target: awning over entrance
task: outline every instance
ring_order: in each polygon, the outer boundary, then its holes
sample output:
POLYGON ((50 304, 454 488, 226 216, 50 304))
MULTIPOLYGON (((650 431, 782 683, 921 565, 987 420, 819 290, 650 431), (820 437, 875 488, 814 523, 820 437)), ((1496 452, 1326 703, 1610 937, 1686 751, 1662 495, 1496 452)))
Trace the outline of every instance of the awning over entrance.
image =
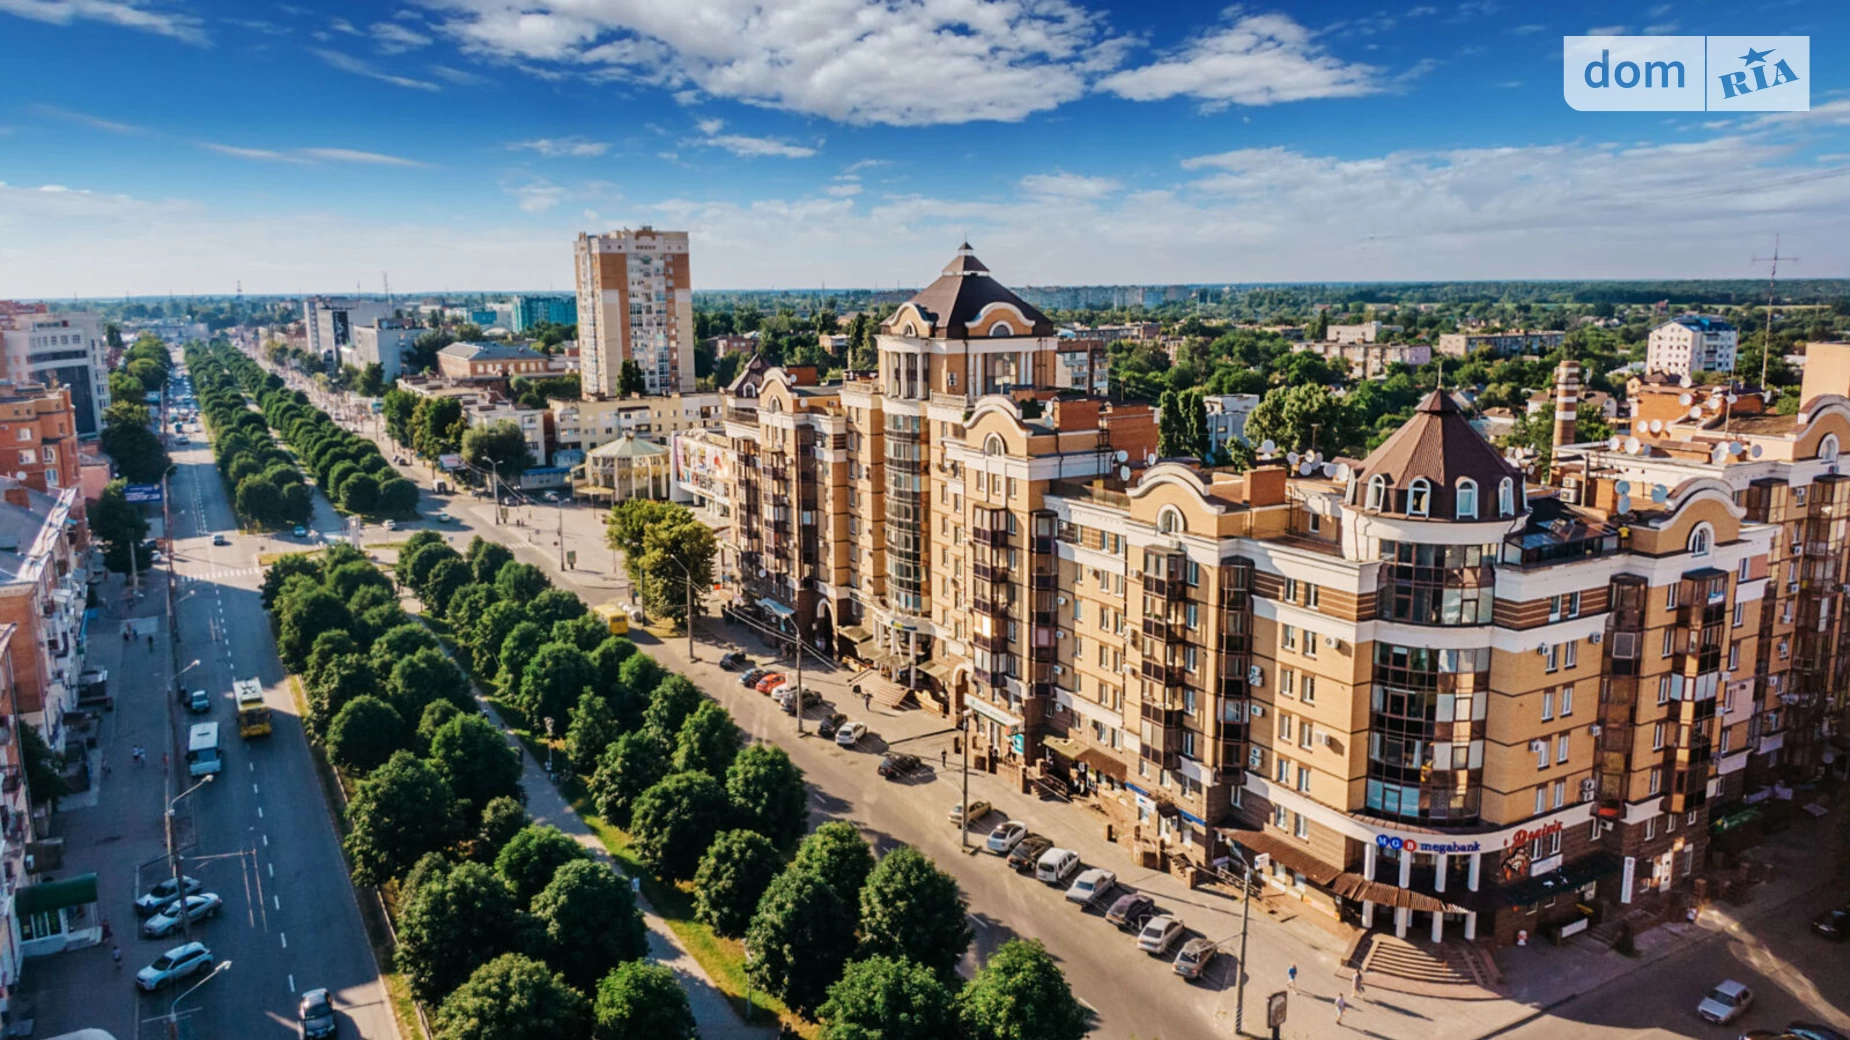
POLYGON ((1471 908, 1449 903, 1434 895, 1367 879, 1359 874, 1345 871, 1330 886, 1331 891, 1341 897, 1358 901, 1370 901, 1381 907, 1405 908, 1418 911, 1456 913, 1470 912, 1471 908))
POLYGON ((793 618, 796 610, 768 598, 762 598, 757 602, 760 607, 781 618, 793 618))
POLYGON ((98 898, 97 874, 91 873, 76 877, 19 888, 16 893, 16 913, 22 917, 34 914, 45 913, 96 902, 98 898))
POLYGON ((949 662, 933 659, 925 662, 920 666, 920 670, 937 680, 943 686, 947 688, 952 684, 952 667, 949 662))
POLYGON ((838 637, 848 640, 851 644, 858 645, 872 640, 872 634, 864 627, 851 625, 843 627, 837 630, 838 637))
POLYGON ((1312 883, 1325 888, 1344 872, 1340 868, 1318 860, 1306 850, 1278 837, 1263 831, 1233 829, 1220 831, 1222 837, 1243 847, 1252 853, 1269 855, 1273 860, 1301 874, 1312 883))
POLYGON ((1090 770, 1109 777, 1119 782, 1127 781, 1128 771, 1126 765, 1101 749, 1090 747, 1081 748, 1076 758, 1077 762, 1083 764, 1090 770))
POLYGON ((1052 751, 1070 762, 1076 762, 1082 747, 1078 742, 1070 738, 1051 735, 1042 735, 1041 742, 1043 747, 1052 751))
POLYGON ((1622 861, 1616 856, 1607 852, 1599 852, 1575 861, 1545 874, 1521 880, 1498 889, 1496 893, 1496 901, 1503 906, 1519 906, 1537 903, 1552 897, 1576 891, 1589 883, 1622 870, 1622 861))

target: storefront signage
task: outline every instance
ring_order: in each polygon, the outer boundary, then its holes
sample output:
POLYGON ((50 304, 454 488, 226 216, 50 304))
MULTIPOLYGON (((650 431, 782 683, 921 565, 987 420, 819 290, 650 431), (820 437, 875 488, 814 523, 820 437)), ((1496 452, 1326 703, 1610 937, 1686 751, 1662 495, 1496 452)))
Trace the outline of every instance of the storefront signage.
POLYGON ((1565 825, 1559 820, 1555 820, 1534 829, 1519 829, 1513 833, 1505 844, 1505 848, 1518 848, 1540 839, 1546 838, 1563 830, 1565 825))
POLYGON ((1482 851, 1480 843, 1476 841, 1460 842, 1423 841, 1385 834, 1377 834, 1375 839, 1378 846, 1395 851, 1420 852, 1432 854, 1470 854, 1482 851))
POLYGON ((1623 904, 1628 904, 1632 901, 1632 897, 1635 880, 1636 864, 1635 857, 1628 856, 1623 859, 1622 879, 1619 902, 1623 904))

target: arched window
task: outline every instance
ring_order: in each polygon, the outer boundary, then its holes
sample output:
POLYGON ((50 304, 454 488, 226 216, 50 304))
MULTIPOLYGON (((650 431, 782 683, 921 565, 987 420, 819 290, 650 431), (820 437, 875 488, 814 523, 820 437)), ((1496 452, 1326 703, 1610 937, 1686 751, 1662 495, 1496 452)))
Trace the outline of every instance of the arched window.
POLYGON ((1460 478, 1457 483, 1455 493, 1456 507, 1455 511, 1457 519, 1476 519, 1478 514, 1477 496, 1478 490, 1475 481, 1469 478, 1460 478))
POLYGON ((1004 337, 1010 337, 1013 333, 1012 329, 1005 321, 998 321, 991 325, 988 331, 988 335, 993 338, 1004 337))
POLYGON ((1408 490, 1406 511, 1407 515, 1422 516, 1429 516, 1431 500, 1431 483, 1423 477, 1414 479, 1410 484, 1408 490))
POLYGON ((1709 555, 1713 542, 1713 530, 1711 526, 1705 523, 1696 526, 1691 533, 1687 547, 1690 555, 1699 557, 1709 555))
POLYGON ((1503 517, 1515 515, 1515 500, 1514 485, 1511 478, 1506 477, 1500 481, 1498 503, 1499 515, 1503 517))
POLYGON ((917 338, 918 334, 917 327, 912 322, 908 322, 903 326, 902 335, 908 338, 917 338))
POLYGON ((986 438, 984 446, 984 455, 989 456, 999 456, 1005 454, 1006 449, 1003 439, 997 434, 992 433, 986 438))
POLYGON ((1159 513, 1158 526, 1159 533, 1167 535, 1186 533, 1186 522, 1180 511, 1175 506, 1167 506, 1159 513))
POLYGON ((1839 457, 1840 451, 1838 438, 1833 434, 1828 434, 1820 442, 1818 452, 1818 459, 1825 461, 1834 461, 1839 457))
POLYGON ((1378 510, 1382 509, 1388 486, 1386 476, 1377 474, 1369 479, 1366 507, 1371 510, 1378 510))

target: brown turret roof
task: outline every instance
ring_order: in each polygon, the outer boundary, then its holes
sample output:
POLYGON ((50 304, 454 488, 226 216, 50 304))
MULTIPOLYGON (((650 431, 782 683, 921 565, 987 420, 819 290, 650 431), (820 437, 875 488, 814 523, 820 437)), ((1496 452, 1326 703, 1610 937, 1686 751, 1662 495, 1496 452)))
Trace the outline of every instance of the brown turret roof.
POLYGON ((1516 503, 1520 511, 1523 474, 1473 429, 1450 396, 1434 390, 1419 404, 1414 415, 1362 462, 1357 480, 1363 489, 1358 501, 1367 503, 1366 483, 1377 474, 1387 477, 1390 488, 1379 513, 1406 515, 1408 487, 1422 476, 1432 484, 1432 494, 1426 516, 1437 521, 1457 518, 1455 492, 1459 479, 1469 478, 1477 484, 1477 519, 1498 519, 1498 489, 1502 480, 1509 477, 1517 486, 1516 503))
MULTIPOLYGON (((990 276, 989 269, 976 258, 968 243, 964 243, 936 280, 917 293, 907 303, 917 306, 933 324, 926 336, 941 339, 965 339, 973 334, 967 325, 993 303, 1008 303, 1033 323, 1032 336, 1052 336, 1055 332, 1052 322, 1041 312, 1021 299, 990 276)), ((897 331, 900 311, 882 327, 889 333, 897 331)), ((986 335, 986 329, 978 329, 976 335, 986 335)))

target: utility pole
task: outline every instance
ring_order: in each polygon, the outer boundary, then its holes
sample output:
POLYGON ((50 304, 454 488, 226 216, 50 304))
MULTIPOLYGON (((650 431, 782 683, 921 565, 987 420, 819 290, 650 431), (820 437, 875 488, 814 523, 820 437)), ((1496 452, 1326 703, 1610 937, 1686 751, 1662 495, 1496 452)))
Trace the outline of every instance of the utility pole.
POLYGON ((962 818, 960 824, 961 848, 968 851, 969 796, 968 792, 970 741, 969 725, 971 713, 969 709, 963 709, 959 722, 960 741, 962 749, 962 789, 961 794, 962 818))
MULTIPOLYGON (((566 568, 566 560, 563 539, 563 501, 555 501, 556 531, 559 553, 559 561, 558 566, 562 573, 566 568)), ((689 601, 690 605, 690 661, 692 658, 691 627, 691 589, 689 601)))
POLYGON ((1789 263, 1799 262, 1799 257, 1781 257, 1779 252, 1780 236, 1776 233, 1776 246, 1772 257, 1755 257, 1753 263, 1770 263, 1769 290, 1763 347, 1762 368, 1760 382, 1760 387, 1763 393, 1767 390, 1768 368, 1772 346, 1771 335, 1774 305, 1776 297, 1776 285, 1778 265, 1783 258, 1789 263))
POLYGON ((1243 1031, 1244 1003, 1243 999, 1245 979, 1247 971, 1247 937, 1250 918, 1250 907, 1252 884, 1252 873, 1250 863, 1245 856, 1235 851, 1242 867, 1244 881, 1240 953, 1236 966, 1236 1001, 1234 1035, 1239 1036, 1243 1031))

